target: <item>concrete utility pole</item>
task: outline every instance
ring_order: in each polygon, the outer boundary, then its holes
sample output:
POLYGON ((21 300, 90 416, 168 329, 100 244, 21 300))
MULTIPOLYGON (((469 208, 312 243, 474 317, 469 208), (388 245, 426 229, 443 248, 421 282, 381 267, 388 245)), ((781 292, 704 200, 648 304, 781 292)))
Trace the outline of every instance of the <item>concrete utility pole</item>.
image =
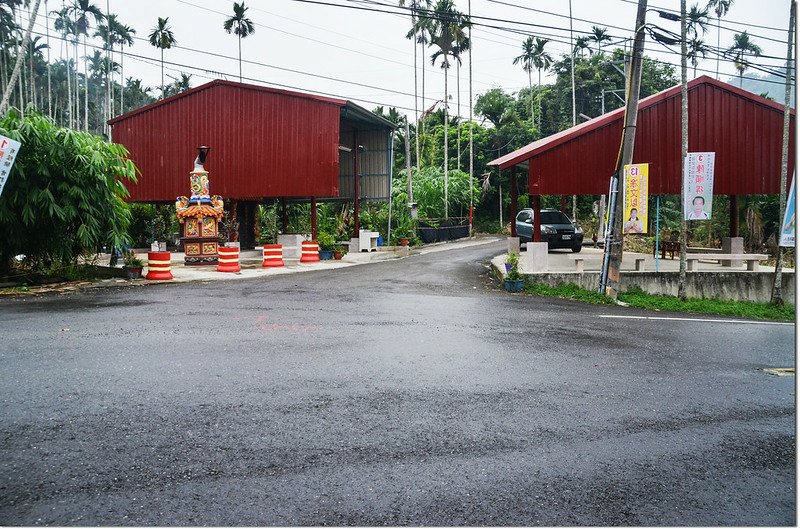
POLYGON ((771 303, 778 305, 783 305, 782 290, 783 247, 780 246, 780 235, 787 202, 786 193, 788 170, 789 133, 790 123, 790 111, 792 79, 793 33, 796 14, 796 2, 792 0, 790 6, 789 34, 788 35, 785 92, 785 103, 783 127, 781 170, 780 204, 778 222, 779 229, 777 234, 778 249, 773 289, 771 303))
POLYGON ((413 201, 412 172, 410 142, 410 128, 407 120, 406 119, 405 130, 406 132, 405 143, 406 169, 407 173, 407 195, 409 208, 411 208, 413 201))
POLYGON ((688 98, 687 75, 687 31, 686 0, 681 0, 681 84, 682 88, 681 93, 681 192, 681 204, 680 257, 679 270, 678 297, 682 300, 686 299, 686 254, 687 250, 686 231, 686 193, 685 184, 686 180, 685 163, 688 151, 688 98))
POLYGON ((628 91, 624 119, 622 144, 616 170, 616 174, 612 176, 609 210, 609 227, 607 231, 603 265, 601 273, 599 291, 615 299, 619 290, 619 277, 622 258, 622 230, 623 202, 620 191, 621 185, 624 175, 624 166, 632 163, 637 119, 645 34, 644 30, 647 6, 647 0, 639 0, 637 14, 631 63, 626 83, 628 91))
MULTIPOLYGON (((569 3, 570 29, 570 45, 572 49, 570 54, 571 68, 572 107, 572 127, 576 126, 577 122, 576 109, 575 80, 574 53, 575 54, 573 35, 572 6, 572 0, 570 0, 569 3)), ((572 217, 573 223, 576 219, 577 195, 572 195, 572 217)))
POLYGON ((470 208, 469 211, 469 236, 472 237, 473 233, 473 210, 474 206, 473 189, 474 158, 473 145, 474 140, 473 133, 473 84, 472 42, 471 4, 471 0, 468 0, 468 16, 470 23, 468 30, 470 45, 468 50, 469 70, 469 163, 470 208))

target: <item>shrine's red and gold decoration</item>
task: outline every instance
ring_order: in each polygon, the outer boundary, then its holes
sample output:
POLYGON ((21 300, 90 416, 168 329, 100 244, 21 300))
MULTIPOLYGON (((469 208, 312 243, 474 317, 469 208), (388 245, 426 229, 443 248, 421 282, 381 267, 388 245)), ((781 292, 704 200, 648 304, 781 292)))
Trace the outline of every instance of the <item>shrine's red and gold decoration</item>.
POLYGON ((218 224, 223 215, 223 201, 221 196, 209 194, 209 182, 208 173, 204 168, 204 164, 209 148, 205 146, 201 146, 195 162, 194 170, 190 173, 190 183, 191 197, 182 196, 177 198, 175 204, 177 216, 183 227, 183 236, 181 240, 185 249, 185 265, 216 265, 218 261, 219 235, 218 230, 218 224))

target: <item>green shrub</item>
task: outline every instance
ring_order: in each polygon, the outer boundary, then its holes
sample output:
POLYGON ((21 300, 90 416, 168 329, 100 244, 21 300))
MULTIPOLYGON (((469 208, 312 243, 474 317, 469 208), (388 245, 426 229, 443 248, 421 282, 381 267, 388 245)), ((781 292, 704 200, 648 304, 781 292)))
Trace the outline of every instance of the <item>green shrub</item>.
POLYGON ((129 195, 123 183, 135 180, 136 169, 123 145, 110 143, 95 135, 57 127, 52 120, 41 115, 30 106, 23 118, 17 110, 11 109, 0 121, 0 133, 23 143, 0 199, 0 273, 9 271, 14 255, 24 254, 26 262, 35 269, 58 263, 74 263, 80 255, 97 253, 105 245, 108 249, 124 246, 129 240, 128 228, 131 220, 129 206, 122 200, 129 195))

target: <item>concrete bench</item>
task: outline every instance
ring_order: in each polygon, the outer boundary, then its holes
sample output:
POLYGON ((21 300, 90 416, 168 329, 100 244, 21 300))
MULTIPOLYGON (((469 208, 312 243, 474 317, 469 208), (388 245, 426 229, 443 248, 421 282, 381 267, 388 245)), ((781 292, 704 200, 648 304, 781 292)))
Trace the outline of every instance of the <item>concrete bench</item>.
POLYGON ((687 268, 688 272, 694 270, 694 263, 701 260, 730 261, 747 261, 747 270, 752 271, 756 270, 759 261, 767 259, 769 255, 761 254, 733 254, 711 253, 694 253, 686 255, 687 268))
MULTIPOLYGON (((571 256, 571 259, 575 261, 576 272, 580 273, 584 273, 584 261, 588 258, 584 256, 571 256)), ((635 264, 635 271, 643 271, 644 267, 645 257, 633 257, 635 264)))

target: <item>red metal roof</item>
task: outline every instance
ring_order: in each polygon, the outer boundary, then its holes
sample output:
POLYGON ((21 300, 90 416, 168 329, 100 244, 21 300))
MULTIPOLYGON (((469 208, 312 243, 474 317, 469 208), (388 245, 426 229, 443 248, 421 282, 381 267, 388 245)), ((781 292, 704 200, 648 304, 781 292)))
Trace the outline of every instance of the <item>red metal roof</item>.
POLYGON ((392 124, 345 100, 220 80, 216 80, 110 120, 113 141, 124 145, 141 173, 137 184, 126 184, 131 194, 130 201, 173 201, 177 196, 189 194, 189 173, 192 169, 197 145, 211 146, 206 168, 209 172, 211 193, 234 199, 258 199, 268 197, 338 197, 340 124, 343 114, 354 114, 365 126, 390 128, 392 124))
POLYGON ((285 96, 296 97, 322 102, 335 104, 341 107, 346 105, 347 100, 329 97, 262 86, 243 83, 239 83, 218 79, 166 98, 116 117, 113 118, 107 122, 112 125, 137 115, 171 103, 175 101, 218 86, 229 86, 237 89, 252 90, 259 92, 285 96))
MULTIPOLYGON (((719 194, 770 194, 779 192, 780 166, 784 106, 708 76, 703 76, 688 82, 689 104, 689 152, 710 151, 716 152, 714 193, 719 194)), ((621 138, 624 109, 620 108, 594 119, 530 144, 491 162, 505 169, 529 161, 530 194, 607 194, 610 174, 614 171, 621 138)), ((633 163, 650 163, 650 194, 678 194, 680 190, 680 109, 681 89, 679 85, 640 100, 633 163)), ((795 118, 792 110, 790 140, 790 175, 794 166, 795 118)))

